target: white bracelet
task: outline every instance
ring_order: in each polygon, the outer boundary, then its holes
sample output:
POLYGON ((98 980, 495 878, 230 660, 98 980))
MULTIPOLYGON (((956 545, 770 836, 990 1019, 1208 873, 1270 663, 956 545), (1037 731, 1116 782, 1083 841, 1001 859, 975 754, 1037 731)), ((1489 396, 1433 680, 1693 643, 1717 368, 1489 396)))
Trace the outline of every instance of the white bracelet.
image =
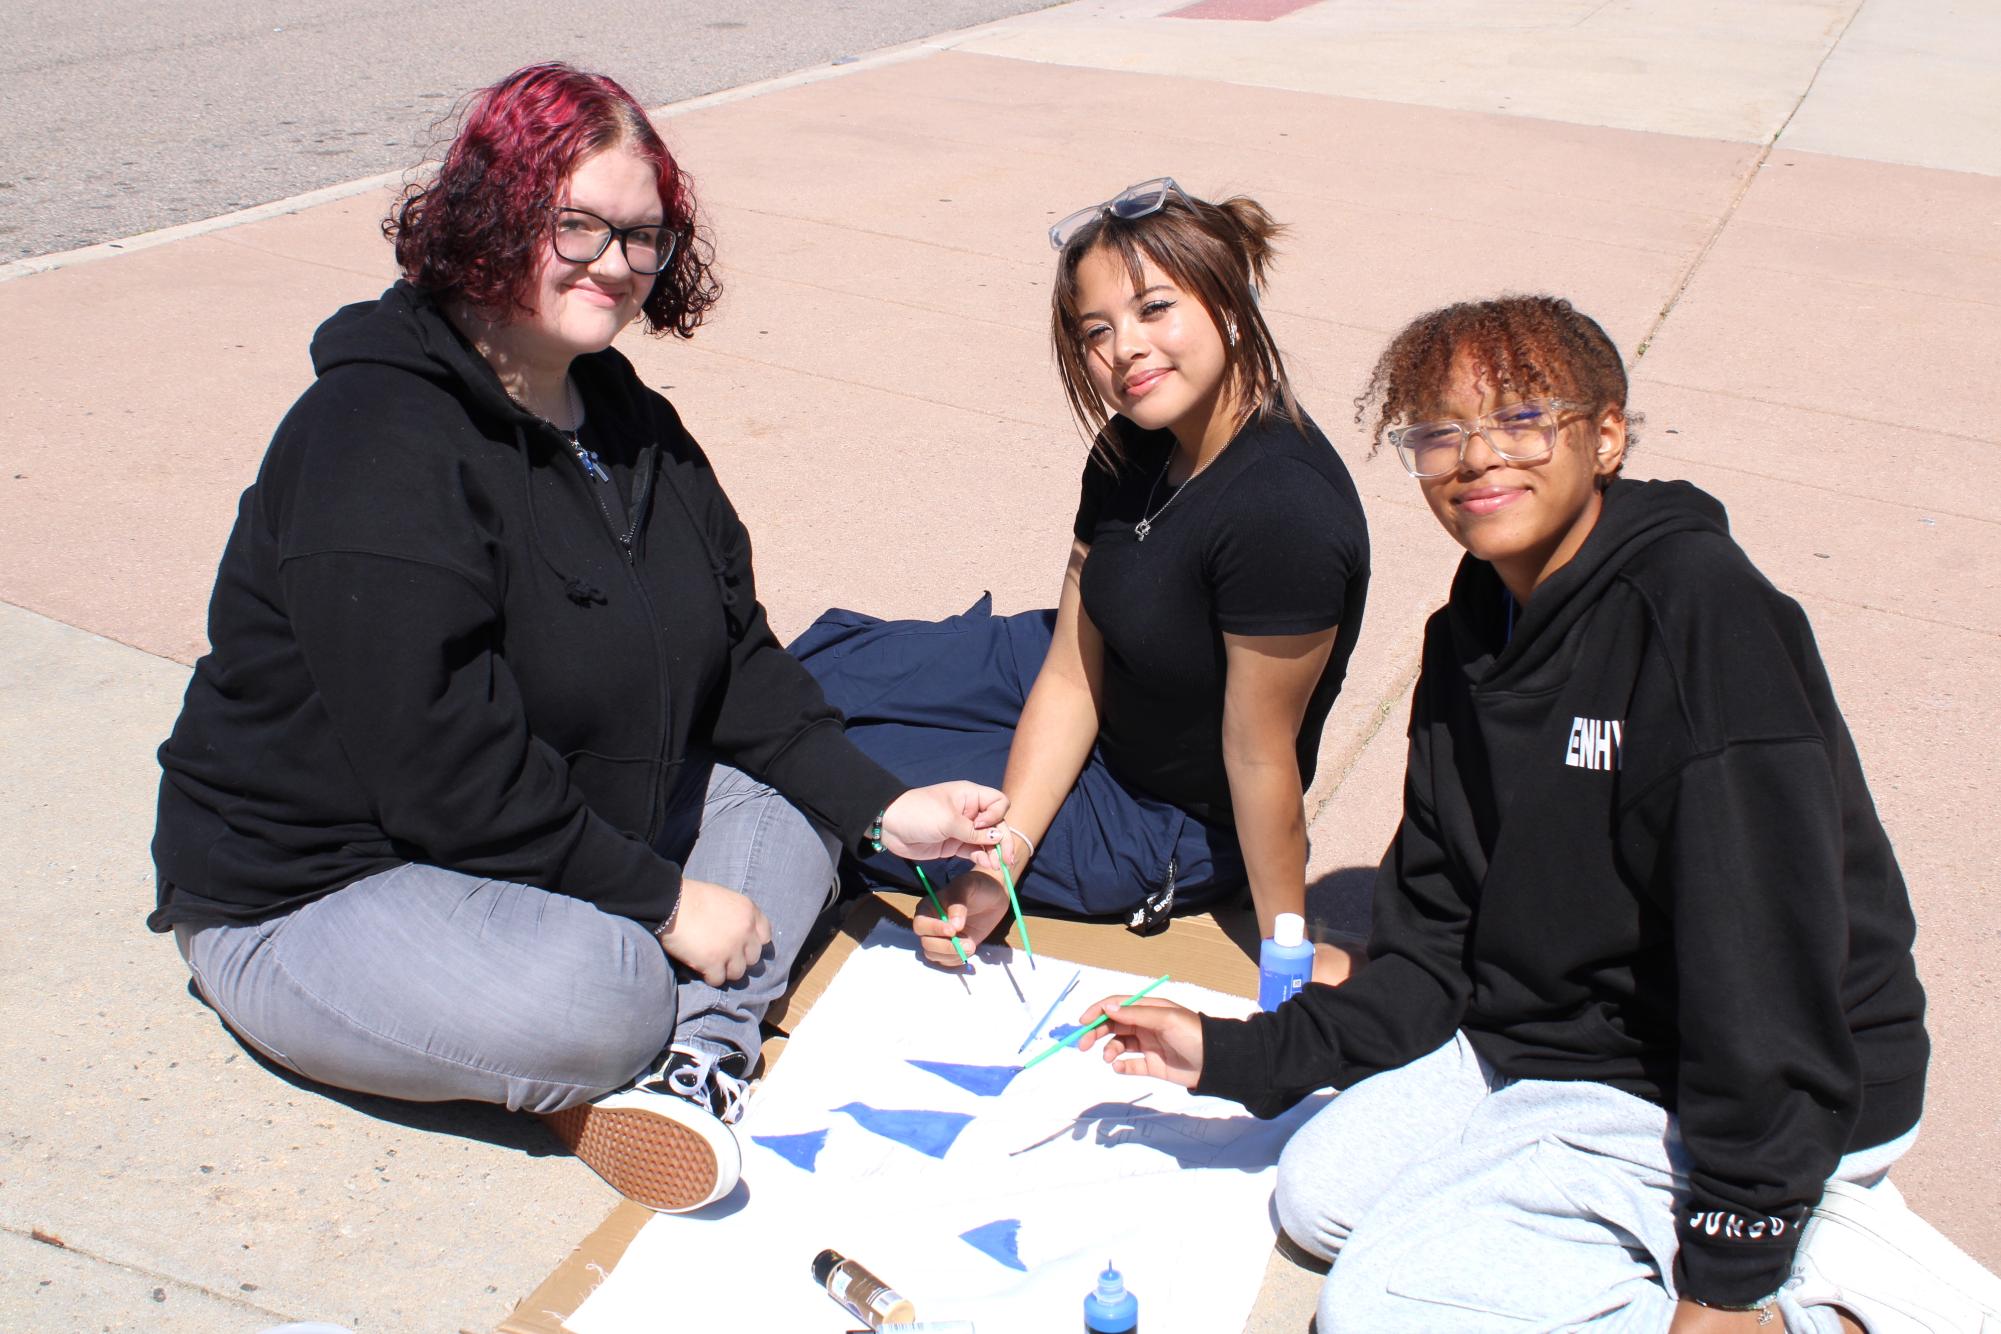
POLYGON ((1003 822, 999 827, 1004 831, 1028 846, 1028 858, 1032 859, 1035 853, 1035 842, 1024 833, 1010 824, 1003 822))

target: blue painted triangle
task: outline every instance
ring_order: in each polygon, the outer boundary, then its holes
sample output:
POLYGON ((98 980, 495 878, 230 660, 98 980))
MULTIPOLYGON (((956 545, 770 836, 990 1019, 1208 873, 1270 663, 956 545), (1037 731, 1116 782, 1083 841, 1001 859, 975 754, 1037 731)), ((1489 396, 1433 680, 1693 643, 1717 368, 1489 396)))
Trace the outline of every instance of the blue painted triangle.
POLYGON ((832 1110, 851 1116, 866 1129, 876 1134, 899 1142, 935 1158, 943 1159, 960 1132, 975 1118, 967 1114, 927 1110, 878 1109, 858 1102, 852 1102, 832 1110))
POLYGON ((1023 1066, 999 1066, 959 1064, 911 1059, 909 1063, 921 1069, 939 1076, 977 1095, 990 1097, 999 1095, 1015 1077, 1022 1072, 1023 1066))
POLYGON ((961 1234, 962 1239, 1003 1265, 1024 1272, 1028 1270, 1018 1254, 1018 1240, 1021 1223, 1019 1219, 1002 1219, 980 1226, 961 1234))
POLYGON ((766 1136, 751 1135, 752 1140, 810 1173, 815 1171, 817 1156, 827 1140, 828 1130, 822 1130, 788 1135, 766 1136))

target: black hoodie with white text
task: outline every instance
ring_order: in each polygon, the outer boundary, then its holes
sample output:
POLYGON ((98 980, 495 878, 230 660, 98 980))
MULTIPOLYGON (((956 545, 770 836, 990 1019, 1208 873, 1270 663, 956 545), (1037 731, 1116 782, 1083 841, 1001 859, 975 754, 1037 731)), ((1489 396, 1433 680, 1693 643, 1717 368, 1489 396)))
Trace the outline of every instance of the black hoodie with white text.
POLYGON ((1344 987, 1313 986, 1274 1013, 1239 1022, 1204 1017, 1204 1065, 1199 1088, 1272 1116, 1317 1088, 1344 1087, 1432 1052, 1458 1031, 1506 1078, 1594 1080, 1652 1101, 1675 1115, 1693 1167, 1678 1219, 1682 1293, 1729 1305, 1763 1299, 1786 1279, 1799 1228, 1843 1153, 1893 1140, 1919 1120, 1929 1052, 1907 892, 1803 612, 1754 568, 1729 535, 1721 505, 1688 483, 1619 481, 1608 487, 1601 516, 1580 551, 1517 611, 1491 564, 1466 556, 1446 605, 1429 620, 1412 708, 1403 818, 1377 878, 1368 965, 1344 987))
POLYGON ((210 652, 197 663, 175 729, 159 753, 163 772, 154 845, 160 899, 148 925, 265 920, 402 862, 418 861, 562 893, 641 921, 665 920, 679 895, 680 868, 652 847, 677 804, 698 799, 707 763, 720 759, 765 780, 852 847, 903 785, 855 749, 814 681, 774 638, 754 591, 749 537, 676 411, 613 349, 577 358, 571 368, 592 431, 626 485, 596 481, 552 426, 522 409, 429 295, 400 281, 378 300, 346 307, 321 326, 311 346, 317 378, 279 425, 254 483, 244 492, 209 607, 210 652))

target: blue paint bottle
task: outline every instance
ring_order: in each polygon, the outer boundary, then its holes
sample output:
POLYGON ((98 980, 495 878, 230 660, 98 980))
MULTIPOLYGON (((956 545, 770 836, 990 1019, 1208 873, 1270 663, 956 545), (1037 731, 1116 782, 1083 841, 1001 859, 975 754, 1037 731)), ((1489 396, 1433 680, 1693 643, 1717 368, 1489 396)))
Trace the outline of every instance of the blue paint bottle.
POLYGON ((1299 993, 1311 979, 1315 960, 1315 946, 1304 939, 1304 920, 1299 914, 1281 913, 1274 919, 1274 937, 1261 942, 1260 962, 1259 1005, 1265 1011, 1275 1010, 1287 999, 1299 993))
POLYGON ((1108 1261, 1106 1269, 1100 1274, 1097 1286, 1084 1300, 1084 1328, 1087 1334, 1138 1334, 1138 1303, 1136 1297, 1126 1291, 1122 1276, 1108 1261))

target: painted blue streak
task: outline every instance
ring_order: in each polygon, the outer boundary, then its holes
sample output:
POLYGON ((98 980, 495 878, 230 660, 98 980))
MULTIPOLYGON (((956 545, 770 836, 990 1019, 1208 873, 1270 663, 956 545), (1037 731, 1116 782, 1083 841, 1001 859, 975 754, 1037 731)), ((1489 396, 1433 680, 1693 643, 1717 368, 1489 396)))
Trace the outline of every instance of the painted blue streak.
POLYGON ((1027 1267, 1019 1256, 1018 1241, 1021 1222, 1017 1219, 1003 1219, 977 1227, 961 1234, 961 1238, 999 1263, 1019 1271, 1027 1272, 1027 1267))
POLYGON ((828 1130, 820 1130, 796 1134, 772 1136, 751 1136, 752 1140, 810 1173, 815 1171, 817 1156, 826 1142, 828 1130))
POLYGON ((856 1101, 832 1110, 852 1116, 861 1126, 875 1134, 894 1140, 935 1158, 942 1159, 958 1136, 974 1118, 970 1115, 951 1112, 911 1109, 878 1109, 856 1101))
POLYGON ((1050 1039, 1060 1042, 1076 1031, 1081 1026, 1073 1024, 1061 1024, 1048 1030, 1047 1035, 1050 1039))
POLYGON ((987 1097, 998 1096, 1022 1070, 1022 1066, 992 1066, 948 1063, 912 1059, 908 1063, 946 1080, 977 1095, 987 1097))

